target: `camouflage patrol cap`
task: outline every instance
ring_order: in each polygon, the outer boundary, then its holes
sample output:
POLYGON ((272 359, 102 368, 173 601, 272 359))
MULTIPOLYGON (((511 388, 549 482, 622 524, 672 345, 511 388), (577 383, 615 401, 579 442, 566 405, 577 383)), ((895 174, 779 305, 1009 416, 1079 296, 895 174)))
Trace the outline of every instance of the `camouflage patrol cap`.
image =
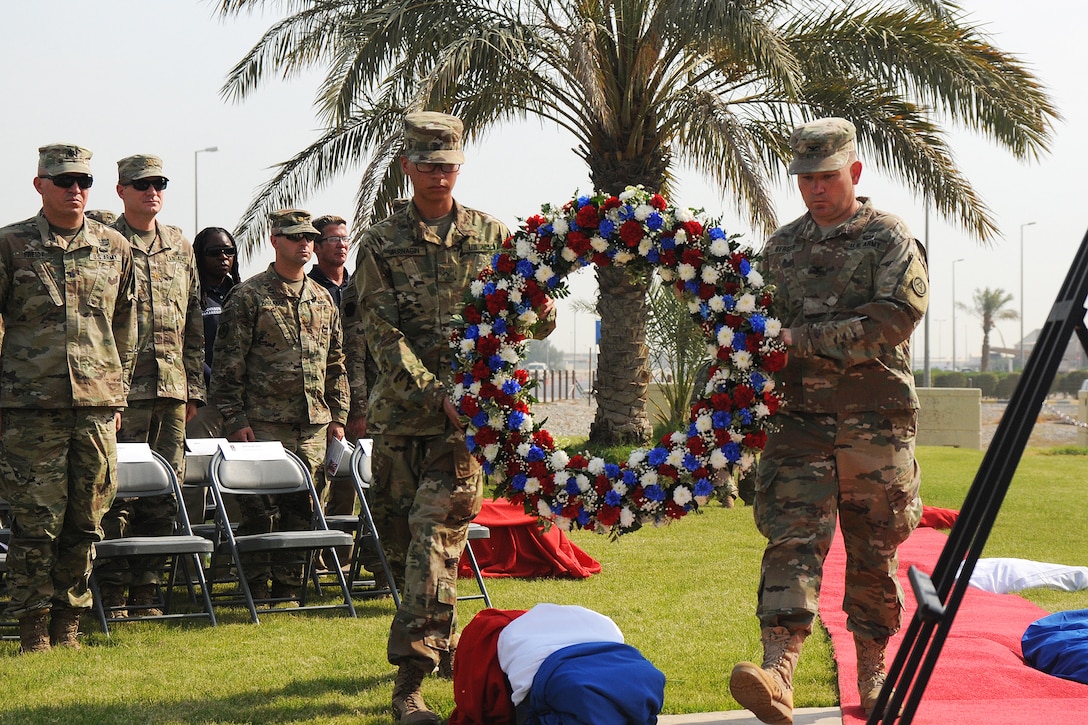
POLYGON ((117 214, 111 211, 102 209, 95 209, 93 210, 88 210, 84 212, 85 216, 105 225, 111 225, 117 220, 118 216, 117 214))
POLYGON ((297 209, 282 209, 270 213, 270 225, 272 234, 311 234, 315 236, 320 236, 320 232, 313 225, 311 221, 312 217, 308 211, 297 209))
POLYGON ((835 171, 845 167, 850 160, 852 152, 856 152, 856 129, 852 123, 842 118, 830 117, 811 121, 795 128, 788 143, 796 156, 789 166, 788 172, 793 175, 835 171))
POLYGON ((169 180, 163 173, 163 163, 161 158, 152 155, 138 154, 121 159, 117 162, 118 170, 118 184, 126 185, 138 179, 159 177, 169 180))
POLYGON ((92 175, 89 163, 93 152, 82 147, 71 144, 52 144, 39 147, 38 176, 54 176, 66 173, 78 173, 92 175))
POLYGON ((403 154, 409 161, 423 163, 464 163, 464 155, 462 150, 463 124, 458 117, 438 112, 427 111, 407 114, 404 119, 404 149, 403 154))

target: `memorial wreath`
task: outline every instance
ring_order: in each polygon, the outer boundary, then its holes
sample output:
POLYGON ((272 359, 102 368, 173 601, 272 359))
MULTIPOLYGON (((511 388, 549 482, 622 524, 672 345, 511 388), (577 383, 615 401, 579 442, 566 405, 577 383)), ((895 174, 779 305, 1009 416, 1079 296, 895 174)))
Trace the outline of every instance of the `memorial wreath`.
POLYGON ((586 528, 616 536, 681 517, 705 504, 716 487, 752 468, 781 402, 771 374, 783 368, 786 358, 779 321, 768 315, 773 290, 755 266, 759 255, 737 235, 730 236, 717 226, 706 227, 695 212, 675 207, 640 187, 629 187, 617 196, 600 193, 575 198, 558 209, 548 205, 522 223, 471 285, 450 341, 454 359, 453 401, 468 420, 466 442, 501 495, 524 507, 526 512, 564 528, 586 528), (634 449, 624 462, 615 463, 584 453, 569 455, 533 417, 530 376, 518 366, 547 299, 566 293, 564 278, 572 271, 591 264, 656 270, 662 281, 673 286, 706 336, 712 360, 707 386, 696 393, 687 428, 667 434, 651 449, 634 449))

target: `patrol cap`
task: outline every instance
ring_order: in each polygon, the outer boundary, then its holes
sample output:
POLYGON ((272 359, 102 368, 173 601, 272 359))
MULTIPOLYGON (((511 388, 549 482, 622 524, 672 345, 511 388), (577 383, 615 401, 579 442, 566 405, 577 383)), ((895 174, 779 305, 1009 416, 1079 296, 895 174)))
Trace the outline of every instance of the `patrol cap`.
POLYGON ((130 184, 131 182, 139 179, 160 177, 169 180, 163 173, 163 163, 161 158, 152 155, 138 154, 121 159, 117 162, 118 170, 118 183, 124 185, 130 184))
POLYGON ((89 163, 93 153, 85 148, 71 144, 52 144, 39 147, 38 176, 54 176, 69 173, 75 173, 93 175, 89 163))
POLYGON ((93 210, 85 210, 84 215, 96 221, 106 225, 111 225, 117 220, 118 216, 117 214, 111 211, 102 209, 95 209, 93 210))
POLYGON ((851 153, 856 152, 856 130, 854 125, 846 119, 835 117, 812 120, 794 129, 789 141, 795 157, 789 166, 788 173, 792 175, 836 171, 846 166, 851 157, 851 153))
POLYGON ((462 150, 463 122, 455 116, 433 111, 425 111, 407 114, 404 119, 404 155, 409 161, 423 163, 464 163, 464 155, 462 150))
POLYGON ((311 214, 307 211, 296 209, 282 209, 270 213, 270 225, 272 234, 311 234, 315 236, 320 236, 320 232, 311 223, 311 214))

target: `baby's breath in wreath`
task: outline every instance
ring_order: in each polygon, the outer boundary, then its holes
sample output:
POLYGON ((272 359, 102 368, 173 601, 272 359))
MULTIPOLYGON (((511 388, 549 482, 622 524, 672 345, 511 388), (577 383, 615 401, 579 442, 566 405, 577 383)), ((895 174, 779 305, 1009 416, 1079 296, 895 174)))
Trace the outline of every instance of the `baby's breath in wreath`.
POLYGON ((615 536, 682 517, 708 501, 716 482, 739 476, 752 466, 764 446, 771 419, 781 404, 771 374, 783 368, 786 360, 779 321, 767 315, 772 291, 754 265, 759 256, 737 236, 729 236, 717 226, 705 228, 694 212, 670 206, 662 197, 631 186, 620 195, 579 196, 557 209, 548 205, 521 225, 469 289, 460 322, 449 342, 454 350, 454 402, 468 420, 467 443, 500 493, 529 512, 564 529, 585 528, 615 536), (528 338, 547 299, 565 293, 564 277, 572 271, 589 264, 652 268, 685 300, 692 315, 706 335, 713 360, 708 383, 691 408, 687 429, 666 434, 653 448, 632 450, 626 461, 617 463, 584 454, 569 456, 533 418, 528 373, 520 368, 528 338))

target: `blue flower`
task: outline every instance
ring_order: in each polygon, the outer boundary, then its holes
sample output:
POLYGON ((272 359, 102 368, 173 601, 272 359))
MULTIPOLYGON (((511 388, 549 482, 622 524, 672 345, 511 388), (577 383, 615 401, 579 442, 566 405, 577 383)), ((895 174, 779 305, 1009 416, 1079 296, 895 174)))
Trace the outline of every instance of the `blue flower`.
POLYGON ((474 383, 474 379, 471 373, 466 371, 463 378, 463 385, 466 390, 474 383))
POLYGON ((634 486, 638 484, 638 476, 633 470, 629 469, 625 469, 623 473, 623 481, 626 485, 630 486, 634 486))
POLYGON ((732 347, 734 351, 743 351, 747 350, 747 345, 746 334, 738 332, 733 336, 732 347))
POLYGON ((691 422, 688 427, 688 431, 687 433, 689 438, 694 437, 698 437, 699 433, 695 422, 691 422))
POLYGON ((723 429, 728 428, 732 420, 731 414, 727 411, 717 411, 712 414, 712 424, 715 429, 723 429))
POLYGON ((683 463, 684 468, 689 471, 694 471, 702 466, 698 457, 690 453, 685 455, 683 463))
POLYGON ((721 449, 723 454, 729 462, 735 462, 739 461, 741 454, 740 446, 734 442, 730 442, 721 447, 721 449))
POLYGON ((685 290, 694 295, 698 294, 700 288, 698 279, 693 279, 685 282, 685 290))
POLYGON ((660 246, 662 250, 671 250, 675 249, 676 245, 675 238, 670 236, 671 237, 663 237, 660 241, 660 246))
POLYGON ((585 527, 590 523, 591 517, 589 513, 583 508, 585 507, 580 507, 579 512, 577 518, 580 526, 585 527))
POLYGON ((474 415, 471 420, 472 424, 477 428, 483 427, 487 424, 488 420, 488 414, 481 410, 474 415))
POLYGON ((604 470, 605 474, 609 479, 613 480, 619 477, 620 473, 620 468, 618 464, 611 463, 607 463, 604 470))
POLYGON ((757 371, 750 374, 750 384, 757 393, 762 391, 766 383, 766 377, 757 371))
POLYGON ((652 231, 660 230, 663 227, 664 221, 659 212, 653 211, 647 218, 645 223, 647 228, 652 231))
POLYGON ((647 260, 652 263, 656 264, 660 262, 660 254, 656 249, 652 249, 647 252, 646 256, 647 260))
POLYGON ((516 473, 511 480, 511 485, 514 490, 519 491, 523 491, 527 481, 527 476, 523 473, 516 473))
POLYGON ((497 286, 495 282, 491 281, 484 284, 483 293, 485 297, 493 295, 497 290, 497 286))
POLYGON ((651 484, 644 489, 644 493, 645 497, 653 501, 659 502, 664 500, 666 496, 665 492, 658 484, 651 484))
POLYGON ((509 413, 507 425, 510 430, 514 431, 519 430, 524 422, 525 416, 523 412, 515 410, 509 413))
POLYGON ((656 447, 648 451, 647 460, 650 465, 656 468, 662 465, 668 457, 669 453, 667 449, 660 447, 656 447))
POLYGON ((622 497, 616 490, 609 490, 605 495, 604 499, 605 503, 611 506, 619 506, 622 502, 622 497))
POLYGON ((736 302, 732 295, 727 294, 722 296, 723 303, 726 310, 731 310, 735 309, 736 302))
POLYGON ((750 424, 752 419, 750 410, 746 408, 736 412, 736 416, 739 420, 741 424, 746 426, 750 424))
POLYGON ((475 450, 476 446, 475 439, 473 435, 466 435, 466 446, 470 452, 475 450))
POLYGON ((486 475, 491 475, 493 472, 495 467, 493 462, 489 461, 484 461, 482 466, 484 471, 486 475))
POLYGON ((704 320, 708 320, 711 316, 711 313, 708 302, 701 302, 699 312, 701 318, 704 320))
POLYGON ((505 381, 502 387, 503 392, 509 395, 516 395, 521 389, 521 384, 515 379, 512 378, 505 381))
POLYGON ((741 259, 739 266, 739 271, 741 275, 746 276, 750 273, 751 269, 751 265, 748 259, 741 259))
POLYGON ((545 452, 538 446, 532 445, 526 455, 527 460, 532 462, 541 461, 545 458, 545 452))
POLYGON ((567 480, 565 485, 565 489, 568 494, 576 496, 580 493, 577 482, 576 478, 574 476, 570 476, 567 480))
POLYGON ((631 206, 625 204, 617 209, 619 219, 625 221, 634 218, 634 211, 631 206))
POLYGON ((749 319, 749 321, 753 330, 758 333, 764 333, 765 331, 766 321, 763 315, 757 314, 753 314, 749 319))
POLYGON ((534 264, 527 259, 520 259, 516 265, 516 270, 517 274, 526 279, 532 278, 535 273, 534 264))
POLYGON ((606 239, 610 237, 615 232, 615 224, 610 218, 603 218, 598 225, 598 229, 601 236, 606 239))
POLYGON ((559 277, 556 275, 554 275, 547 280, 546 284, 548 288, 553 289, 557 287, 560 281, 559 277))
POLYGON ((479 329, 477 325, 470 325, 465 328, 464 335, 466 339, 477 339, 479 336, 479 329))
POLYGON ((592 198, 586 195, 582 195, 577 198, 577 206, 579 209, 591 203, 592 203, 592 198))
POLYGON ((501 370, 505 363, 501 357, 498 354, 490 356, 487 360, 487 364, 491 370, 501 370))
POLYGON ((540 226, 538 232, 539 236, 544 237, 553 235, 554 231, 554 225, 551 223, 547 223, 540 226))
POLYGON ((696 482, 693 492, 695 496, 709 496, 713 490, 713 484, 706 478, 699 478, 696 482))
POLYGON ((725 232, 719 227, 712 227, 706 231, 708 236, 711 240, 724 239, 726 236, 725 232))
POLYGON ((505 318, 500 317, 495 319, 493 323, 493 330, 494 334, 499 335, 504 335, 507 331, 507 324, 505 318))

